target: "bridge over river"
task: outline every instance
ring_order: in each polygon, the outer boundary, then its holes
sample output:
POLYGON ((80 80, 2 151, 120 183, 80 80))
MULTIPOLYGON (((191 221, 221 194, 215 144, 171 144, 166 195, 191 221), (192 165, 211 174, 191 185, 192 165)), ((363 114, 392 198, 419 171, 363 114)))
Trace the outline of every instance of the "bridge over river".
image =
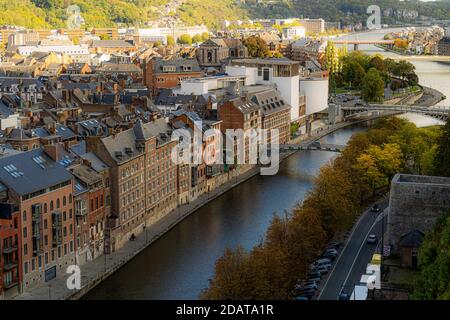
POLYGON ((348 120, 363 113, 368 113, 382 111, 387 111, 407 113, 414 113, 423 115, 431 117, 438 120, 445 121, 449 118, 450 112, 450 107, 445 106, 431 107, 427 107, 410 105, 399 105, 377 104, 367 104, 363 105, 348 107, 342 107, 341 109, 344 115, 344 119, 348 120))

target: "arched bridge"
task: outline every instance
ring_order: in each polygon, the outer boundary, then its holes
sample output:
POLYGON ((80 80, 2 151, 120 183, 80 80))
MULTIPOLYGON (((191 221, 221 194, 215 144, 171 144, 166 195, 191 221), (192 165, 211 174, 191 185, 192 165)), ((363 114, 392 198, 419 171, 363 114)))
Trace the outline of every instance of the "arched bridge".
POLYGON ((351 107, 342 107, 341 109, 344 115, 344 119, 348 120, 352 117, 364 112, 379 111, 389 111, 406 113, 408 112, 425 115, 433 118, 439 120, 445 121, 449 118, 450 112, 450 107, 434 107, 412 106, 398 105, 376 104, 368 104, 366 105, 357 106, 351 107))
POLYGON ((360 44, 361 45, 377 45, 375 44, 384 45, 394 45, 394 40, 347 40, 340 40, 336 41, 331 41, 335 44, 354 45, 354 51, 358 50, 360 44))
POLYGON ((280 150, 284 151, 305 150, 313 150, 322 151, 335 152, 340 153, 346 147, 345 145, 325 144, 322 143, 318 141, 313 142, 304 143, 296 144, 286 144, 280 145, 280 150))

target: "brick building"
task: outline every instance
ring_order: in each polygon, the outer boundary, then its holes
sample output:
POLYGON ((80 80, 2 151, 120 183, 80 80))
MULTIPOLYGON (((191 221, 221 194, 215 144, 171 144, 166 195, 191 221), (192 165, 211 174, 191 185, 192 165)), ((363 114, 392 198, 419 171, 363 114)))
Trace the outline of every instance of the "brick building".
POLYGON ((290 139, 290 129, 291 107, 290 105, 286 103, 279 93, 275 90, 269 90, 264 92, 256 93, 249 99, 261 108, 262 120, 262 129, 269 130, 268 135, 268 142, 271 142, 270 130, 278 130, 278 138, 280 144, 286 144, 290 139))
POLYGON ((20 266, 22 262, 21 258, 20 225, 20 214, 16 205, 9 202, 8 195, 9 192, 6 186, 0 183, 0 300, 3 298, 7 299, 13 297, 19 293, 22 280, 22 275, 20 266))
POLYGON ((6 158, 0 159, 0 181, 9 191, 9 201, 17 206, 20 213, 21 238, 20 240, 22 253, 23 291, 40 283, 51 280, 59 273, 65 273, 67 267, 75 263, 74 223, 73 202, 73 177, 60 163, 53 161, 41 148, 31 151, 22 153, 6 158))
POLYGON ((171 128, 163 118, 156 121, 144 124, 139 121, 132 128, 104 138, 92 137, 87 138, 87 150, 95 152, 98 157, 110 167, 111 209, 111 249, 114 250, 119 248, 128 241, 132 235, 142 232, 144 226, 152 224, 177 207, 177 167, 171 160, 171 151, 177 142, 171 141, 171 128))
POLYGON ((226 39, 216 38, 214 39, 209 39, 202 43, 197 50, 197 59, 201 67, 211 67, 220 68, 227 59, 246 58, 248 55, 248 51, 245 45, 238 39, 226 39))
MULTIPOLYGON (((252 129, 262 129, 262 114, 259 106, 245 97, 228 96, 219 104, 218 115, 218 119, 222 121, 221 126, 221 130, 225 135, 227 129, 238 130, 236 129, 241 129, 245 132, 252 129)), ((249 143, 248 139, 245 139, 244 149, 245 157, 245 163, 248 164, 250 159, 249 156, 249 143)), ((235 140, 234 147, 234 155, 237 156, 238 152, 238 145, 237 140, 235 140)))
POLYGON ((161 89, 169 89, 174 88, 181 84, 181 81, 190 78, 197 78, 205 76, 198 64, 197 60, 193 59, 183 59, 179 58, 167 60, 157 58, 155 59, 148 59, 144 65, 144 84, 155 94, 161 89))

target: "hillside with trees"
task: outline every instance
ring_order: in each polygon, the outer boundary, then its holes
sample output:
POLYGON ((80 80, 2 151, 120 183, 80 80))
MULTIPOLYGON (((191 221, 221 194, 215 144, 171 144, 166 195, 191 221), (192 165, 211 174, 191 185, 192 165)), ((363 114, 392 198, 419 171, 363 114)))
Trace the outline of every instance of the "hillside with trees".
MULTIPOLYGON (((271 18, 304 17, 316 18, 321 17, 328 21, 340 21, 344 23, 364 22, 367 18, 366 8, 374 2, 367 0, 286 0, 257 1, 213 0, 190 0, 181 2, 175 12, 166 13, 188 25, 203 24, 212 29, 220 28, 225 20, 242 20, 260 18, 271 18)), ((0 25, 16 25, 31 28, 51 28, 65 27, 67 18, 66 9, 68 5, 78 5, 81 10, 81 14, 86 23, 84 27, 110 27, 118 24, 131 26, 144 24, 149 21, 158 20, 167 5, 175 2, 171 0, 18 0, 12 1, 0 0, 0 25)), ((383 16, 382 23, 393 23, 398 21, 409 22, 416 20, 418 16, 423 17, 432 17, 440 19, 450 19, 450 2, 446 1, 438 2, 431 2, 388 0, 381 0, 376 3, 381 7, 383 16)))

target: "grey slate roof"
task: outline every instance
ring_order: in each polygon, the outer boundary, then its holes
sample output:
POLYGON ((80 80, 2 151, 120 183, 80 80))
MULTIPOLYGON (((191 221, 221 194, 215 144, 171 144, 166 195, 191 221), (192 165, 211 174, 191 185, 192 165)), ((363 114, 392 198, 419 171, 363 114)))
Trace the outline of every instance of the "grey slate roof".
POLYGON ((49 158, 41 148, 27 152, 25 152, 9 157, 0 160, 0 182, 10 189, 14 190, 19 195, 25 195, 72 179, 73 177, 63 166, 49 158), (39 164, 39 159, 42 160, 42 165, 39 164))
POLYGON ((112 159, 117 163, 121 164, 135 158, 143 153, 143 150, 137 150, 137 142, 155 137, 157 138, 157 144, 163 144, 169 142, 170 140, 169 132, 171 132, 171 128, 164 119, 158 119, 153 122, 143 124, 141 121, 138 121, 133 128, 121 132, 115 135, 111 135, 102 139, 102 142, 112 159), (119 153, 122 157, 117 157, 119 153))
POLYGON ((263 115, 268 115, 279 112, 291 109, 291 106, 286 103, 279 93, 275 90, 266 91, 254 94, 250 99, 260 107, 263 115))
POLYGON ((154 60, 153 69, 154 73, 169 73, 164 71, 163 72, 163 67, 166 66, 172 66, 176 67, 176 71, 170 73, 184 73, 189 72, 187 73, 196 72, 201 72, 201 69, 198 63, 197 59, 190 59, 176 58, 170 60, 156 59, 154 60), (187 71, 183 71, 183 66, 190 66, 191 70, 187 71))
POLYGON ((92 45, 92 47, 96 47, 113 48, 134 48, 134 46, 130 43, 126 41, 122 40, 93 40, 92 45))
POLYGON ((417 230, 414 230, 409 233, 405 235, 401 238, 400 245, 402 247, 415 248, 419 248, 422 242, 425 235, 421 231, 417 230))

